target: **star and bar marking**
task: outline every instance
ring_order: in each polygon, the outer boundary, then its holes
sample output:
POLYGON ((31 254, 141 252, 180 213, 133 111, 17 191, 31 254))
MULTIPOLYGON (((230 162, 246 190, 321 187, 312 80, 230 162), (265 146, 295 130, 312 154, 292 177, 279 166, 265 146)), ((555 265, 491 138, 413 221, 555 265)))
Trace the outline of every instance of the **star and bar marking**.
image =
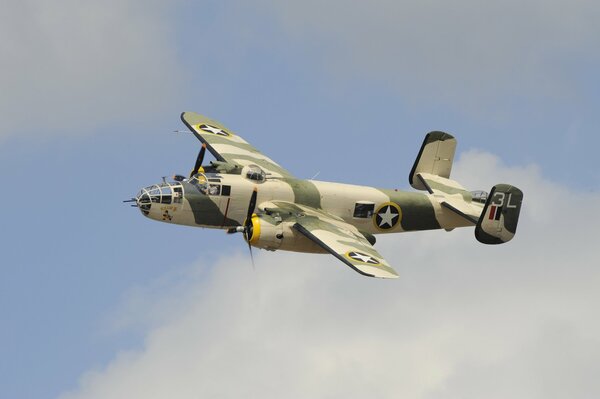
POLYGON ((397 204, 390 202, 382 204, 374 215, 373 220, 376 227, 381 230, 387 230, 391 229, 397 225, 401 219, 402 213, 400 208, 397 204))
POLYGON ((211 125, 205 124, 201 124, 197 127, 201 130, 210 133, 222 136, 230 136, 231 134, 226 131, 225 130, 211 125))
POLYGON ((380 262, 375 258, 367 254, 361 252, 355 251, 350 251, 345 254, 347 257, 355 261, 361 262, 366 264, 375 265, 380 264, 380 262))

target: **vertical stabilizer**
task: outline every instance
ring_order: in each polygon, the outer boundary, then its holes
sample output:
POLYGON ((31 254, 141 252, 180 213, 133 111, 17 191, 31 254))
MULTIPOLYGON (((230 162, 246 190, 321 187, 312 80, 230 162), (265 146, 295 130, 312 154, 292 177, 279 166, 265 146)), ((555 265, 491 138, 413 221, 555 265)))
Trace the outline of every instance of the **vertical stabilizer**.
POLYGON ((516 187, 505 184, 499 184, 493 187, 488 197, 483 211, 478 221, 475 231, 476 239, 480 242, 487 244, 500 244, 510 241, 514 236, 516 232, 520 210, 523 198, 523 192, 516 187))
POLYGON ((409 181, 412 187, 419 190, 425 190, 428 188, 418 179, 417 175, 422 174, 428 174, 448 179, 450 175, 457 142, 455 138, 450 134, 439 131, 433 131, 426 135, 409 176, 409 181))

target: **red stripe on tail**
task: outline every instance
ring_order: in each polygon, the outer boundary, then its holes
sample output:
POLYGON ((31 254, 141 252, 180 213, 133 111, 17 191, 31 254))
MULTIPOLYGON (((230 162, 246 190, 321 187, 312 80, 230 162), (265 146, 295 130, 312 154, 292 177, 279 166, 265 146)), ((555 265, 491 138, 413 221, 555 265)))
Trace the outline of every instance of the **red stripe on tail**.
POLYGON ((494 205, 492 205, 490 209, 489 220, 494 220, 495 218, 496 206, 494 205))

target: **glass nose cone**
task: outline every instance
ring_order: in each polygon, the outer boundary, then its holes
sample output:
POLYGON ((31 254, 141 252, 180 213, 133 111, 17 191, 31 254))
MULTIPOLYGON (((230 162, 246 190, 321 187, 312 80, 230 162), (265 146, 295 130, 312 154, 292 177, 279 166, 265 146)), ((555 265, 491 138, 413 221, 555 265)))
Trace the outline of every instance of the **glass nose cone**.
POLYGON ((149 191, 145 188, 140 191, 136 197, 136 202, 140 210, 144 215, 148 215, 149 212, 151 207, 152 202, 149 191))

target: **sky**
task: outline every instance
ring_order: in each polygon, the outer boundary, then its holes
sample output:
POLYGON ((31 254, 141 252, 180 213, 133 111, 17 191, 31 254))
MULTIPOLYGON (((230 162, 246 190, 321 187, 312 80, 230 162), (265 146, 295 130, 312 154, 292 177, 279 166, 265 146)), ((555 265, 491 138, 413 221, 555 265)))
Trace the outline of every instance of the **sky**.
POLYGON ((595 161, 600 100, 599 5, 592 1, 390 1, 207 1, 7 1, 0 16, 0 173, 4 182, 0 275, 0 396, 9 398, 242 397, 403 397, 594 398, 599 396, 600 332, 596 242, 600 179, 595 161), (199 112, 223 123, 299 177, 404 189, 409 189, 407 177, 425 132, 444 129, 457 137, 459 145, 452 177, 474 191, 506 182, 519 186, 525 195, 518 232, 513 242, 494 248, 477 243, 470 228, 380 237, 376 247, 401 275, 397 281, 366 279, 328 256, 255 250, 256 270, 252 269, 243 239, 215 231, 155 223, 121 202, 164 176, 190 171, 200 146, 192 135, 172 133, 184 129, 178 117, 181 111, 199 112))

